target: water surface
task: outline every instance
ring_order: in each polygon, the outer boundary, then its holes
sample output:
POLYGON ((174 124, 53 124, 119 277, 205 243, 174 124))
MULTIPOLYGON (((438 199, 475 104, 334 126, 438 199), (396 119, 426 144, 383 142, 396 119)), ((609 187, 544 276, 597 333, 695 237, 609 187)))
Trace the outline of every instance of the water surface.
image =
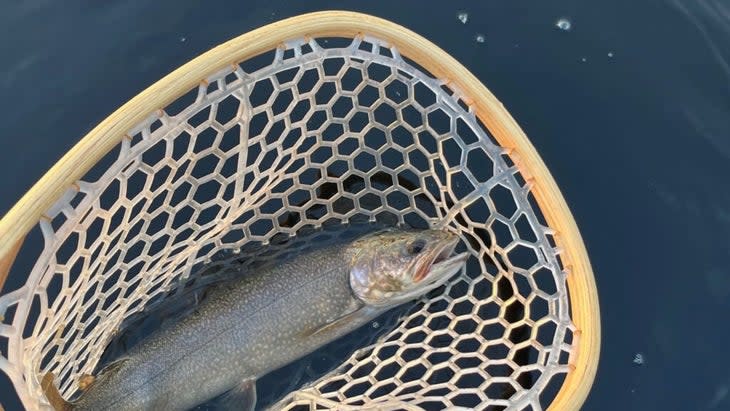
MULTIPOLYGON (((603 333, 601 364, 585 410, 730 409, 730 359, 726 354, 730 305, 730 194, 727 187, 730 168, 730 6, 726 0, 503 1, 470 2, 410 1, 396 2, 316 1, 217 1, 201 2, 162 0, 156 2, 71 0, 67 1, 31 0, 4 4, 0 19, 0 125, 0 212, 5 212, 54 162, 99 121, 163 75, 219 43, 271 21, 309 11, 336 8, 364 11, 398 22, 427 37, 463 63, 498 96, 526 132, 552 172, 576 218, 593 263, 600 295, 603 333), (570 20, 570 31, 555 27, 561 17, 570 20), (457 17, 460 12, 469 13, 465 24, 457 17)), ((0 393, 7 410, 20 408, 4 385, 0 393)), ((33 262, 20 260, 16 264, 29 267, 33 262)))

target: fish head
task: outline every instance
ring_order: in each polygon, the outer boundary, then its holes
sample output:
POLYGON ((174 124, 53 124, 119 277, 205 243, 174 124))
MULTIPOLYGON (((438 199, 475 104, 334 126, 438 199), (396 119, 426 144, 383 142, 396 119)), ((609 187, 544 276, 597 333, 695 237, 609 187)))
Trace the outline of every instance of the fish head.
POLYGON ((354 294, 368 305, 380 307, 394 306, 416 298, 443 284, 463 267, 467 258, 467 253, 452 255, 458 243, 458 237, 454 234, 440 230, 410 230, 390 229, 366 236, 355 241, 351 246, 350 285, 354 294))

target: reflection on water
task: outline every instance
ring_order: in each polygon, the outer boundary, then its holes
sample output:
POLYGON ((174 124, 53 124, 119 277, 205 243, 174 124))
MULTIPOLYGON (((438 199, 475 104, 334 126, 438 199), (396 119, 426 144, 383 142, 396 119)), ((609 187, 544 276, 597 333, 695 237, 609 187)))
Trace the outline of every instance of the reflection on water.
POLYGON ((728 61, 730 53, 726 43, 728 38, 730 38, 730 3, 723 0, 672 0, 671 2, 676 8, 680 10, 702 35, 705 41, 707 47, 711 50, 716 62, 725 73, 729 83, 725 85, 726 90, 730 85, 730 65, 728 61))

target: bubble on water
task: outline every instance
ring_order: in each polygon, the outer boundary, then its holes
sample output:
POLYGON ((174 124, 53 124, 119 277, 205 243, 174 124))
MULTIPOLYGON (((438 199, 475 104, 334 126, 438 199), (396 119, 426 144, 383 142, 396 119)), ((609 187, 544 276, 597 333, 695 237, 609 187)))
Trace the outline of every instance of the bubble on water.
POLYGON ((571 21, 566 18, 560 18, 555 24, 558 29, 565 31, 570 31, 572 27, 572 25, 571 21))
POLYGON ((484 43, 485 41, 485 36, 482 34, 479 33, 475 35, 475 41, 478 43, 484 43))
POLYGON ((186 42, 187 38, 186 40, 186 37, 183 36, 179 38, 179 41, 182 42, 186 42))
POLYGON ((379 328, 380 324, 378 322, 375 321, 372 323, 372 327, 376 329, 379 328))
POLYGON ((610 59, 611 58, 614 56, 614 53, 612 52, 608 52, 607 55, 610 59))
POLYGON ((581 60, 581 62, 587 62, 587 58, 586 57, 582 57, 581 60))
POLYGON ((645 361, 643 354, 639 353, 636 353, 633 360, 633 363, 637 365, 643 365, 645 361))
POLYGON ((468 20, 468 13, 464 12, 459 12, 457 15, 458 20, 463 24, 466 24, 468 20))

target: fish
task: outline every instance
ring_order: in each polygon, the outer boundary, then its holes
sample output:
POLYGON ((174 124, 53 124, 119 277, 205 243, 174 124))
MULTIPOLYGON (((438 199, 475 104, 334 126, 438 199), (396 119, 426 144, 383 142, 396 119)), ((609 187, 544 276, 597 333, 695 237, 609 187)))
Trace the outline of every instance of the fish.
POLYGON ((56 410, 186 410, 222 395, 223 403, 236 409, 253 410, 256 403, 256 380, 367 324, 390 309, 416 299, 441 286, 462 269, 466 262, 467 253, 454 253, 460 237, 445 230, 389 228, 363 235, 351 241, 326 245, 254 272, 243 273, 229 283, 211 290, 195 311, 176 322, 154 332, 92 377, 84 376, 86 389, 79 398, 70 402, 64 400, 55 388, 52 373, 43 377, 42 386, 49 401, 56 410))

